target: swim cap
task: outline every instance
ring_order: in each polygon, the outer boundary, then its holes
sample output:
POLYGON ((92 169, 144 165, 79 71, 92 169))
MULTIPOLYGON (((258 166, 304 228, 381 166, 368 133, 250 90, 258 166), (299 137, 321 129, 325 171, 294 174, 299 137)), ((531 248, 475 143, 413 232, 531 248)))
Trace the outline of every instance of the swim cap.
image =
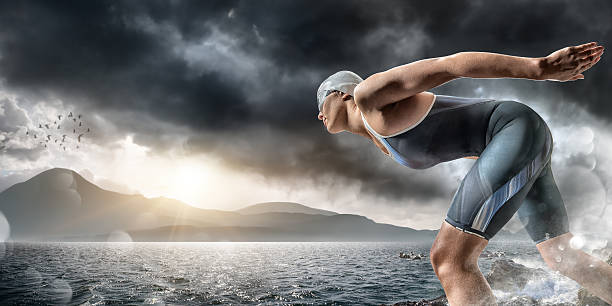
POLYGON ((360 76, 350 71, 340 71, 333 74, 323 81, 319 87, 317 93, 317 98, 319 111, 321 111, 325 98, 330 91, 337 90, 344 93, 354 96, 353 92, 355 87, 364 80, 360 76))

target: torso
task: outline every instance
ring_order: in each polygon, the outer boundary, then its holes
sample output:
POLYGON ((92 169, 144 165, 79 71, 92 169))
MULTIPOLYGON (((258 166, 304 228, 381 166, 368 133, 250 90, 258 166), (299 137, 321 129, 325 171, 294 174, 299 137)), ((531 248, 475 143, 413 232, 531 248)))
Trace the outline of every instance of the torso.
POLYGON ((423 169, 431 167, 439 163, 465 157, 472 158, 480 155, 489 140, 490 134, 487 134, 491 114, 502 101, 486 98, 471 98, 424 93, 425 95, 420 94, 412 100, 406 100, 377 111, 361 112, 360 115, 367 133, 375 144, 385 153, 401 164, 416 169, 423 169))
MULTIPOLYGON (((362 112, 367 121, 376 132, 381 135, 391 135, 407 128, 413 126, 423 119, 431 108, 435 100, 435 95, 430 92, 422 92, 415 95, 388 105, 379 110, 373 110, 366 112, 362 112)), ((385 147, 375 136, 368 131, 372 140, 385 154, 390 155, 389 151, 385 147)))

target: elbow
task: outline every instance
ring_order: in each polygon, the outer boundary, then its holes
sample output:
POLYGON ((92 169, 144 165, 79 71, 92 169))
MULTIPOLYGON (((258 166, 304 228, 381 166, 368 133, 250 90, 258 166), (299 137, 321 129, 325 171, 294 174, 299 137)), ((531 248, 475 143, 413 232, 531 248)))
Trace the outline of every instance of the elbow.
POLYGON ((375 103, 380 103, 381 99, 381 89, 384 88, 384 80, 380 73, 375 73, 360 83, 356 86, 353 92, 353 98, 355 102, 359 109, 363 111, 367 111, 378 108, 378 105, 375 103))

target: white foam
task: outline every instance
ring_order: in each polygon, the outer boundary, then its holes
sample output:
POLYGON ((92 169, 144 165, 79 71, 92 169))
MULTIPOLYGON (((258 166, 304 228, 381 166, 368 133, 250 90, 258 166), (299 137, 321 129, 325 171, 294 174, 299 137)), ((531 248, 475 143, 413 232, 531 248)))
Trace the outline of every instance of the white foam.
POLYGON ((529 280, 523 289, 508 292, 497 290, 493 290, 493 293, 499 301, 508 301, 517 296, 528 296, 539 301, 542 305, 562 303, 575 303, 576 295, 580 287, 576 282, 556 272, 554 273, 548 273, 548 277, 541 279, 535 279, 529 280))
POLYGON ((156 297, 150 297, 145 299, 143 304, 152 305, 165 305, 164 301, 160 298, 156 297))

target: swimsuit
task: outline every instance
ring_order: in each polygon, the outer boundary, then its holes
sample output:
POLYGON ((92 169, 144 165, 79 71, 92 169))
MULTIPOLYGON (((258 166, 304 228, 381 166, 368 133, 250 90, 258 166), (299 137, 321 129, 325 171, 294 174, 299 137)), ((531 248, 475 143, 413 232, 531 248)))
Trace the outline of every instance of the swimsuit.
POLYGON ((552 134, 543 119, 529 106, 516 101, 436 95, 430 111, 417 123, 393 135, 384 136, 377 133, 371 128, 362 113, 363 124, 386 148, 394 160, 400 164, 415 169, 426 169, 441 163, 469 156, 479 156, 472 168, 467 173, 453 197, 445 221, 463 231, 489 240, 503 227, 516 212, 531 238, 537 243, 569 232, 569 224, 566 210, 554 180, 550 166, 553 143, 552 134))

